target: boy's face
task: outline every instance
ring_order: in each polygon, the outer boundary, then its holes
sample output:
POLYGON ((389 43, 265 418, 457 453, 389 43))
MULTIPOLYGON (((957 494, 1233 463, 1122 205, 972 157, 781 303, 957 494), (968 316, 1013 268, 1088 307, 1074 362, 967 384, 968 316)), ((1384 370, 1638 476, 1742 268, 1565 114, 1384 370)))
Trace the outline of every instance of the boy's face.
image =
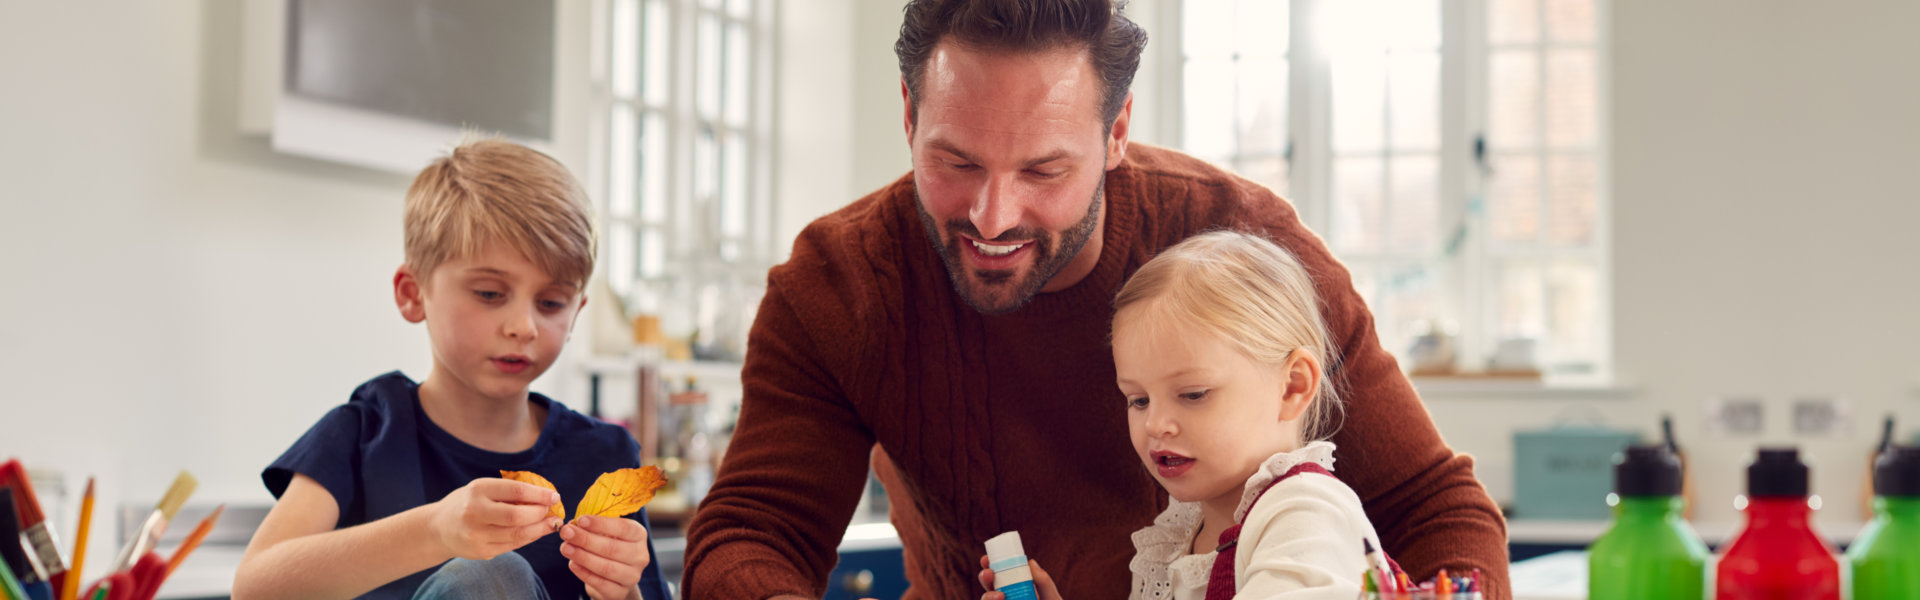
POLYGON ((407 266, 396 277, 396 290, 404 317, 413 322, 425 321, 432 342, 436 376, 450 377, 449 383, 483 397, 495 399, 524 399, 531 382, 545 372, 558 356, 586 299, 572 282, 557 282, 506 243, 488 243, 477 254, 442 263, 423 281, 416 280, 407 266), (418 299, 410 304, 408 295, 418 299))
POLYGON ((1126 397, 1131 441, 1141 462, 1174 499, 1186 502, 1218 502, 1228 511, 1237 505, 1247 479, 1272 455, 1299 447, 1299 423, 1282 406, 1288 383, 1280 368, 1260 365, 1218 337, 1177 322, 1169 322, 1160 311, 1127 310, 1116 317, 1112 344, 1119 387, 1126 397))

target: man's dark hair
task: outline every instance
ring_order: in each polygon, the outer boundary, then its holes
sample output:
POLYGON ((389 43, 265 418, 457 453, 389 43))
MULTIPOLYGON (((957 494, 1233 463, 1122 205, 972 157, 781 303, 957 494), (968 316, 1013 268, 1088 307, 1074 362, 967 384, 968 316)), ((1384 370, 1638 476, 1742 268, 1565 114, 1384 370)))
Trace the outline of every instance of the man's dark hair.
POLYGON ((1105 87, 1101 117, 1110 128, 1122 108, 1148 38, 1145 31, 1121 14, 1127 0, 912 0, 904 9, 905 16, 895 48, 916 121, 925 67, 935 46, 946 37, 979 49, 1010 51, 1036 51, 1067 47, 1085 48, 1105 87))

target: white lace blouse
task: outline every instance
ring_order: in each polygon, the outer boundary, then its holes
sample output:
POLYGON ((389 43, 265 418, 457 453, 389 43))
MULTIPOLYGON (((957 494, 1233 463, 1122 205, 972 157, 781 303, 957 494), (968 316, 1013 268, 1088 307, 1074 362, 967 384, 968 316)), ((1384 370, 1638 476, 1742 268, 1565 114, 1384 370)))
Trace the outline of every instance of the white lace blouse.
MULTIPOLYGON (((1235 563, 1237 599, 1348 600, 1359 596, 1361 575, 1367 568, 1361 538, 1381 546, 1356 494, 1336 478, 1305 473, 1286 479, 1261 497, 1268 484, 1297 465, 1312 462, 1332 472, 1334 444, 1319 440, 1292 452, 1275 454, 1248 480, 1234 517, 1243 523, 1235 563)), ((1190 554, 1189 549, 1202 524, 1200 504, 1174 501, 1152 524, 1131 535, 1137 552, 1129 565, 1133 582, 1130 598, 1137 600, 1203 600, 1216 553, 1190 554)))

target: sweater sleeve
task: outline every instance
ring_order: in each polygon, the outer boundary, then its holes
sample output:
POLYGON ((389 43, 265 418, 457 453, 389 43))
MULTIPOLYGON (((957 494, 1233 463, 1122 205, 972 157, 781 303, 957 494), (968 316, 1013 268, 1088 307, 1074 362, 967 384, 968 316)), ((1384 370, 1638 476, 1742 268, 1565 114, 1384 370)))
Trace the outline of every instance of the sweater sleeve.
POLYGON ((771 284, 750 333, 750 347, 742 374, 744 393, 738 424, 718 476, 689 528, 682 596, 690 598, 765 598, 786 593, 820 598, 837 557, 838 546, 864 487, 873 434, 864 426, 826 367, 803 318, 824 317, 796 307, 790 296, 798 291, 771 284))
POLYGON ((1361 540, 1376 538, 1357 497, 1334 477, 1314 474, 1303 474, 1286 479, 1264 494, 1248 513, 1240 537, 1245 549, 1236 558, 1239 585, 1235 598, 1253 600, 1347 600, 1360 595, 1360 577, 1367 567, 1361 540))
POLYGON ((1354 287, 1350 273, 1331 253, 1324 242, 1303 226, 1290 206, 1266 188, 1240 179, 1245 200, 1241 226, 1263 229, 1275 242, 1294 253, 1313 276, 1335 352, 1329 380, 1336 388, 1345 413, 1334 436, 1341 479, 1360 497, 1389 554, 1413 577, 1428 579, 1444 568, 1457 573, 1480 568, 1489 600, 1508 599, 1506 531, 1503 515, 1474 474, 1472 459, 1447 447, 1420 397, 1391 354, 1380 344, 1371 314, 1354 287))

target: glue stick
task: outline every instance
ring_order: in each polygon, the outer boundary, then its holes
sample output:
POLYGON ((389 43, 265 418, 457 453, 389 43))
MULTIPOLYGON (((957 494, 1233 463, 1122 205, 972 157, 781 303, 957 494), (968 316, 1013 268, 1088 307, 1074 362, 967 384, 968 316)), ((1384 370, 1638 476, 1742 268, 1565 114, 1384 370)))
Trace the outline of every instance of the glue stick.
POLYGON ((1003 593, 1008 600, 1037 600, 1037 594, 1032 580, 1032 576, 1020 537, 1017 531, 1011 531, 987 540, 985 544, 990 565, 994 573, 994 589, 1003 593))

